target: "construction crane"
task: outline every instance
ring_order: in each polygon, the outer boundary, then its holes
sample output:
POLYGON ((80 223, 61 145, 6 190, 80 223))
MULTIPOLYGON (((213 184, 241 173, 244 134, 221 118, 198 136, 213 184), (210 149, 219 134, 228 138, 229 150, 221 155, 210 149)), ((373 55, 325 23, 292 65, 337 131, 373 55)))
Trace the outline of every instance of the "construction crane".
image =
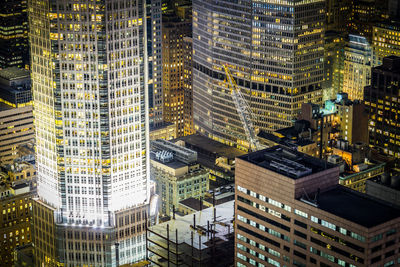
POLYGON ((252 115, 251 110, 239 88, 238 88, 234 79, 227 65, 223 65, 226 75, 227 83, 231 91, 232 98, 245 131, 247 138, 249 142, 249 151, 256 151, 262 149, 262 147, 258 141, 254 126, 252 120, 252 115))

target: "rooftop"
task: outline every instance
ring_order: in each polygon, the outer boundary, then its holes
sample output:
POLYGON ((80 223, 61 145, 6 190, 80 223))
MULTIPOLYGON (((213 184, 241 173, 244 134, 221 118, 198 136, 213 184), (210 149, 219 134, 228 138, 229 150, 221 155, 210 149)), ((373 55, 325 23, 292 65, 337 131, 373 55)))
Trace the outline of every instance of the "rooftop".
POLYGON ((0 78, 6 79, 7 80, 11 80, 16 79, 25 78, 30 76, 30 72, 28 70, 19 68, 17 67, 12 67, 8 68, 0 70, 0 78))
POLYGON ((270 148, 269 148, 255 152, 239 157, 241 159, 286 176, 295 179, 301 178, 316 173, 320 172, 326 169, 334 167, 334 165, 326 162, 322 160, 309 156, 303 153, 287 149, 281 146, 275 146, 270 148))
POLYGON ((2 102, 0 102, 0 112, 3 111, 9 110, 14 108, 13 107, 2 102))
POLYGON ((201 203, 200 205, 200 200, 196 198, 191 197, 180 201, 179 202, 179 203, 188 207, 194 210, 199 211, 200 209, 201 203))
POLYGON ((150 159, 160 163, 164 165, 173 169, 178 169, 186 166, 189 165, 182 162, 175 159, 174 159, 171 161, 163 161, 159 159, 157 159, 155 153, 151 153, 150 155, 150 159))
POLYGON ((374 170, 376 170, 380 168, 383 168, 386 164, 387 163, 382 163, 372 162, 367 164, 365 163, 357 164, 355 165, 359 167, 359 171, 355 171, 351 170, 351 171, 346 170, 345 172, 340 174, 340 180, 347 180, 355 176, 357 176, 361 175, 365 173, 368 173, 374 170))
POLYGON ((176 126, 172 123, 166 122, 164 122, 156 126, 150 126, 150 131, 154 131, 166 128, 171 126, 175 127, 176 126))
POLYGON ((173 158, 182 162, 186 164, 190 164, 196 162, 197 160, 197 152, 189 149, 183 146, 181 146, 170 141, 162 140, 163 139, 159 139, 157 140, 153 140, 150 144, 152 153, 153 152, 157 153, 162 157, 166 155, 166 154, 170 154, 173 158))
POLYGON ((376 200, 364 194, 354 191, 343 186, 337 185, 336 187, 325 192, 320 193, 318 200, 318 208, 350 221, 368 228, 370 228, 396 218, 400 216, 400 210, 382 202, 376 200))
POLYGON ((391 72, 399 74, 400 72, 400 57, 392 55, 391 56, 385 57, 383 60, 383 64, 374 68, 374 70, 390 71, 391 72))
POLYGON ((187 136, 178 138, 173 141, 176 141, 181 140, 191 145, 192 146, 196 146, 208 152, 229 158, 234 158, 245 154, 247 153, 238 149, 221 143, 207 137, 197 134, 187 136))

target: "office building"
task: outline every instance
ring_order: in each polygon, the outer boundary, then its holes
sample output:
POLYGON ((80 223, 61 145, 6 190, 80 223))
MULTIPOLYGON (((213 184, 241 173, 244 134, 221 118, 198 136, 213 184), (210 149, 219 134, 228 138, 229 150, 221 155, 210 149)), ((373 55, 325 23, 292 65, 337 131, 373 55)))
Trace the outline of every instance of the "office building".
POLYGON ((336 129, 338 133, 338 139, 342 139, 349 142, 349 144, 361 143, 368 144, 368 115, 365 110, 365 106, 363 102, 358 100, 350 101, 347 93, 338 93, 336 98, 337 99, 325 102, 325 110, 332 110, 332 107, 335 113, 336 129))
POLYGON ((370 179, 366 181, 366 191, 365 193, 374 197, 390 203, 400 208, 400 182, 399 169, 395 169, 394 172, 388 172, 374 178, 375 179, 370 179))
POLYGON ((146 0, 146 13, 147 17, 146 21, 147 25, 147 41, 148 67, 148 80, 149 102, 149 123, 151 128, 160 126, 163 122, 163 101, 162 78, 162 51, 161 47, 162 37, 161 35, 162 31, 162 0, 146 0))
POLYGON ((324 72, 323 93, 323 97, 324 101, 329 100, 335 98, 337 93, 341 92, 343 87, 344 65, 343 67, 344 60, 345 36, 337 31, 326 31, 325 34, 324 57, 324 72))
POLYGON ((396 0, 388 0, 388 13, 391 18, 398 18, 400 15, 400 3, 396 0))
POLYGON ((344 32, 348 31, 348 26, 350 22, 352 11, 353 4, 351 0, 326 0, 326 31, 333 31, 344 32))
POLYGON ((28 105, 24 107, 15 108, 3 103, 0 103, 0 123, 1 121, 0 130, 0 163, 5 164, 11 163, 17 156, 18 148, 19 147, 27 143, 33 143, 35 135, 34 134, 34 127, 33 122, 32 105, 28 105))
POLYGON ((374 163, 369 162, 367 163, 363 163, 352 166, 354 170, 342 173, 339 178, 339 184, 343 185, 359 192, 366 193, 367 182, 371 180, 384 174, 385 163, 378 163, 374 164, 374 163))
POLYGON ((335 118, 335 110, 326 109, 312 103, 307 103, 302 105, 301 114, 300 112, 299 119, 301 121, 305 121, 309 122, 309 127, 296 127, 297 125, 279 130, 277 132, 289 138, 295 135, 293 130, 298 133, 300 129, 305 129, 300 131, 303 135, 298 135, 298 137, 307 137, 307 133, 303 130, 309 130, 308 138, 311 134, 311 140, 317 143, 318 149, 316 156, 320 158, 324 157, 328 149, 331 140, 335 138, 336 134, 332 134, 337 125, 335 118))
POLYGON ((234 182, 235 158, 245 154, 245 152, 236 148, 226 145, 199 134, 195 134, 175 139, 176 143, 197 152, 198 160, 202 166, 208 170, 210 174, 209 178, 212 187, 230 184, 234 182))
POLYGON ((372 48, 365 37, 349 34, 349 41, 345 48, 344 55, 344 67, 343 88, 343 92, 347 93, 350 100, 363 100, 363 94, 365 86, 369 85, 371 72, 372 62, 372 48))
POLYGON ((233 262, 233 221, 234 217, 233 208, 233 201, 231 201, 212 207, 206 208, 195 213, 184 216, 175 215, 173 220, 149 227, 147 230, 147 236, 148 254, 147 259, 151 262, 153 266, 214 266, 219 267, 232 266, 233 262))
POLYGON ((376 24, 373 28, 373 36, 372 43, 374 55, 373 66, 375 67, 381 65, 384 57, 390 56, 392 55, 396 56, 400 56, 400 21, 391 21, 389 22, 376 24))
POLYGON ((294 126, 280 129, 272 133, 269 133, 262 131, 257 135, 261 143, 265 145, 266 147, 270 147, 278 145, 304 153, 308 155, 318 157, 319 153, 319 145, 318 141, 320 133, 314 129, 312 129, 309 121, 303 120, 297 120, 294 126))
POLYGON ((195 133, 194 127, 193 116, 193 86, 192 88, 193 80, 193 73, 192 69, 193 67, 192 54, 193 42, 192 38, 187 36, 183 38, 183 51, 184 59, 183 64, 184 74, 183 78, 184 96, 184 136, 190 135, 195 133))
POLYGON ((9 165, 3 166, 3 170, 7 172, 9 179, 10 182, 17 182, 21 180, 31 181, 35 181, 36 177, 36 170, 34 165, 28 162, 20 161, 18 163, 17 159, 16 161, 9 165))
POLYGON ((176 132, 176 128, 175 124, 165 122, 155 127, 151 127, 150 132, 150 140, 156 140, 160 139, 169 140, 175 139, 177 137, 176 132))
POLYGON ((352 11, 349 18, 349 32, 354 34, 359 35, 364 37, 370 42, 372 38, 372 32, 373 26, 380 22, 387 20, 389 17, 389 13, 393 11, 389 10, 389 0, 359 0, 357 1, 352 1, 352 11))
POLYGON ((184 136, 184 61, 185 57, 184 52, 184 46, 183 37, 192 35, 191 21, 182 19, 174 14, 163 14, 162 39, 163 63, 163 101, 164 105, 163 116, 164 121, 174 123, 176 127, 177 136, 184 136))
POLYGON ((8 164, 18 157, 18 148, 26 144, 34 142, 34 131, 32 107, 32 96, 31 91, 29 71, 14 67, 13 67, 0 70, 0 164, 8 164))
POLYGON ((224 81, 225 74, 223 65, 227 65, 255 117, 253 121, 256 128, 270 132, 281 128, 290 126, 300 111, 302 102, 322 103, 322 94, 324 43, 323 37, 325 16, 325 1, 304 1, 292 6, 289 1, 283 1, 270 3, 255 1, 245 2, 194 0, 193 5, 193 105, 195 131, 226 144, 244 149, 249 149, 248 140, 231 96, 231 92, 224 81))
POLYGON ((394 207, 347 188, 338 184, 339 168, 330 164, 297 152, 289 151, 279 147, 273 147, 237 158, 235 189, 235 266, 284 266, 330 266, 334 265, 345 266, 391 266, 397 263, 400 244, 396 241, 399 236, 400 209, 394 207))
POLYGON ((14 66, 21 68, 29 67, 29 60, 28 33, 27 0, 5 0, 1 2, 0 11, 0 69, 14 66))
POLYGON ((369 115, 369 123, 368 127, 369 133, 369 144, 373 147, 378 149, 389 156, 400 157, 400 128, 397 122, 398 120, 398 115, 397 111, 400 109, 400 105, 398 101, 399 92, 400 68, 400 57, 390 56, 383 59, 383 65, 376 67, 372 69, 371 85, 366 87, 364 93, 364 97, 366 109, 369 115))
POLYGON ((14 250, 18 247, 30 244, 32 238, 31 234, 32 212, 32 196, 30 192, 29 184, 22 182, 18 184, 14 184, 8 183, 0 185, 0 232, 0 240, 1 246, 0 253, 1 261, 0 266, 13 266, 14 258, 14 250))
POLYGON ((269 146, 278 144, 307 154, 313 156, 326 158, 324 157, 332 152, 332 146, 339 140, 343 140, 351 145, 355 143, 368 143, 368 115, 365 111, 365 107, 363 103, 357 100, 353 101, 349 100, 347 93, 338 93, 334 99, 326 100, 323 107, 310 103, 303 104, 299 119, 295 121, 294 126, 280 129, 272 133, 260 132, 258 136, 262 142, 269 146))
POLYGON ((160 212, 164 215, 171 217, 175 209, 177 209, 180 201, 191 197, 196 198, 202 198, 209 188, 209 172, 199 164, 196 152, 168 141, 162 140, 156 140, 151 142, 152 151, 151 156, 151 178, 157 183, 157 193, 161 199, 160 212))
POLYGON ((33 241, 35 249, 35 266, 118 266, 145 258, 145 224, 152 215, 150 208, 149 159, 148 72, 145 1, 110 1, 82 2, 58 0, 54 1, 29 0, 30 41, 32 72, 32 84, 35 106, 37 189, 38 196, 33 205, 33 241))
POLYGON ((9 105, 13 107, 22 107, 26 105, 31 105, 32 101, 31 82, 30 73, 28 70, 22 69, 15 67, 11 67, 0 70, 0 101, 9 105))

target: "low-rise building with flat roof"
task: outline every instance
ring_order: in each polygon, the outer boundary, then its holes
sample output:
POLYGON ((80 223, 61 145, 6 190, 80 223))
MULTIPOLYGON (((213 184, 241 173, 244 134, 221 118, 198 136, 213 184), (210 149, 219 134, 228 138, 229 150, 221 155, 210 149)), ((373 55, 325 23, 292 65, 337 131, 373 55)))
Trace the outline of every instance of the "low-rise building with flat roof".
POLYGON ((155 127, 151 127, 150 130, 150 135, 149 133, 150 140, 159 140, 157 139, 170 140, 174 139, 177 137, 176 128, 175 124, 165 122, 155 127))
POLYGON ((174 211, 178 207, 179 201, 192 197, 197 198, 203 197, 209 188, 209 179, 208 181, 209 172, 197 162, 197 153, 189 149, 177 145, 171 142, 163 140, 157 140, 151 142, 151 176, 157 185, 157 193, 160 197, 161 201, 161 206, 160 211, 162 215, 171 216, 174 211))
POLYGON ((234 179, 235 158, 246 153, 243 151, 228 145, 223 144, 212 139, 199 134, 194 134, 175 139, 174 142, 197 152, 199 163, 204 167, 210 171, 210 182, 212 187, 216 187, 232 183, 234 179))
POLYGON ((21 107, 27 105, 31 105, 32 103, 31 81, 30 74, 29 70, 17 68, 18 67, 11 67, 4 69, 0 70, 0 101, 14 107, 21 107))
POLYGON ((400 208, 400 169, 394 169, 393 172, 387 172, 383 174, 372 179, 366 181, 366 191, 365 193, 371 196, 382 200, 390 203, 400 208))

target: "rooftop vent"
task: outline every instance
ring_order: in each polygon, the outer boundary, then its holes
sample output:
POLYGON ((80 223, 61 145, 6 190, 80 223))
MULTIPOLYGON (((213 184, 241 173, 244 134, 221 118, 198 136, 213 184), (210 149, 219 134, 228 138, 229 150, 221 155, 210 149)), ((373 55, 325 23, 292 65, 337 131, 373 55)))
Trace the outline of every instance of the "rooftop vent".
POLYGON ((163 150, 164 151, 160 151, 156 152, 156 159, 162 162, 163 163, 171 162, 173 159, 173 154, 172 152, 163 150))

